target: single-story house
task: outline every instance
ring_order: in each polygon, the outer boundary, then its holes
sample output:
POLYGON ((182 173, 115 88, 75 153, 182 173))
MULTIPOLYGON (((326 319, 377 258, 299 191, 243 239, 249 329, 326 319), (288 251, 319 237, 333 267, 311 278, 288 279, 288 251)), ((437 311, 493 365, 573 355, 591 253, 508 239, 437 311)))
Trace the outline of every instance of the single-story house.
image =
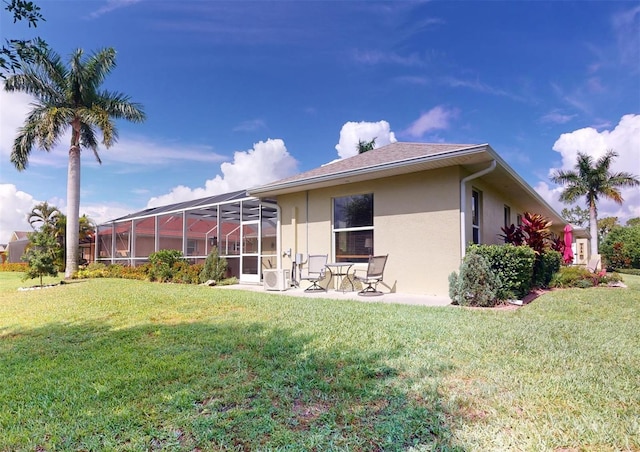
POLYGON ((23 262, 22 257, 24 253, 29 242, 28 236, 29 232, 23 231, 13 231, 11 235, 5 251, 7 255, 7 263, 19 263, 23 262))
MULTIPOLYGON (((395 143, 307 171, 291 177, 253 188, 139 211, 97 226, 95 260, 99 262, 137 265, 147 262, 150 254, 161 249, 178 249, 190 262, 202 264, 214 246, 229 265, 228 276, 236 276, 241 282, 258 283, 268 274, 280 279, 276 287, 285 288, 291 275, 296 279, 310 254, 327 254, 329 262, 354 262, 354 268, 365 268, 369 255, 388 255, 383 284, 378 287, 381 291, 440 296, 448 295, 448 275, 458 269, 468 243, 501 244, 501 227, 519 223, 524 212, 539 213, 553 222, 553 231, 560 236, 566 223, 489 145, 406 143, 395 143)), ((590 256, 583 254, 577 262, 586 264, 590 256)), ((578 250, 589 250, 585 238, 584 242, 578 250)))
POLYGON ((366 262, 369 255, 388 255, 383 284, 379 287, 383 291, 442 296, 448 295, 448 274, 458 270, 468 243, 503 244, 501 227, 519 223, 524 212, 539 213, 553 222, 552 230, 559 236, 567 222, 487 144, 436 144, 396 142, 383 147, 344 159, 280 180, 248 190, 248 195, 276 201, 280 211, 280 237, 283 254, 283 268, 288 268, 296 254, 328 254, 330 261, 366 262))

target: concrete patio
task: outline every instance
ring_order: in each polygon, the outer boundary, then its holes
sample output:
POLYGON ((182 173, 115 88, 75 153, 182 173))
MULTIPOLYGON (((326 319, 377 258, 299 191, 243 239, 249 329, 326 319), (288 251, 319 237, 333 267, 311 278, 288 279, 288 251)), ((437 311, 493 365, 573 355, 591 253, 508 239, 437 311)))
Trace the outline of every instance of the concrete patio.
POLYGON ((308 298, 315 298, 353 300, 368 303, 389 303, 438 307, 451 305, 451 300, 447 297, 441 297, 425 295, 421 295, 397 293, 385 293, 380 296, 359 296, 357 292, 353 291, 349 291, 343 292, 339 290, 330 289, 326 291, 306 292, 301 288, 293 287, 284 291, 268 291, 260 284, 236 284, 238 285, 221 286, 217 286, 216 289, 227 290, 243 290, 288 296, 292 296, 308 298))

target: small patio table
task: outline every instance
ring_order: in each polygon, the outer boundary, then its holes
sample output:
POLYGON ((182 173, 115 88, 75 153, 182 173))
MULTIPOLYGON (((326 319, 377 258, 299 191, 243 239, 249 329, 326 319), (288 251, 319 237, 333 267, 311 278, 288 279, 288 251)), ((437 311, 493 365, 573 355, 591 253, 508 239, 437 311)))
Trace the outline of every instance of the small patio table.
MULTIPOLYGON (((324 266, 329 270, 332 280, 335 275, 337 283, 336 291, 340 290, 343 284, 344 278, 349 276, 349 272, 351 268, 354 264, 353 262, 335 262, 331 263, 328 263, 324 266)), ((347 278, 351 285, 352 291, 356 289, 351 279, 347 278)), ((342 288, 342 292, 345 292, 344 288, 342 288)))

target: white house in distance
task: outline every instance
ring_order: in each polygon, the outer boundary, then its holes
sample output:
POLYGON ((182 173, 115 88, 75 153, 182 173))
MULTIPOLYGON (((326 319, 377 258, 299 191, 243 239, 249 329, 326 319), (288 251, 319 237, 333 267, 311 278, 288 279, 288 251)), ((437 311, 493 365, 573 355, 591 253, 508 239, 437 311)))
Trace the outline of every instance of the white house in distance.
MULTIPOLYGON (((296 255, 327 254, 330 262, 348 261, 363 267, 370 255, 389 255, 383 281, 379 287, 382 291, 441 296, 448 295, 448 275, 458 269, 469 243, 500 244, 501 226, 518 224, 524 212, 539 213, 553 222, 553 231, 560 235, 566 223, 488 144, 437 144, 397 142, 368 152, 334 162, 291 177, 246 190, 140 211, 99 226, 97 231, 96 260, 108 263, 116 262, 131 265, 146 262, 150 253, 162 249, 179 249, 191 262, 203 262, 212 247, 216 246, 229 264, 229 274, 238 277, 240 282, 259 283, 267 269, 292 269, 296 255)), ((575 263, 586 263, 590 256, 584 255, 575 263)))

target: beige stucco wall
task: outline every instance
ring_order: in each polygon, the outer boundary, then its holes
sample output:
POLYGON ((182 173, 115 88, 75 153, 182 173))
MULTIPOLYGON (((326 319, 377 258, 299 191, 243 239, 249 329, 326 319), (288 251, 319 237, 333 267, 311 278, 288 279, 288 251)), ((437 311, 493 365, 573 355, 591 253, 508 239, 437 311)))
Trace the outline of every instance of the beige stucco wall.
MULTIPOLYGON (((468 244, 472 242, 471 207, 471 194, 473 189, 479 190, 481 194, 481 243, 486 244, 503 244, 504 240, 499 235, 503 233, 501 229, 504 225, 504 205, 510 206, 511 215, 509 224, 517 224, 517 215, 523 215, 525 210, 521 205, 516 198, 510 197, 508 193, 500 193, 483 182, 482 178, 469 181, 466 185, 466 199, 467 203, 466 228, 466 238, 465 242, 468 244)), ((561 236, 563 225, 552 224, 551 229, 556 235, 561 236)))
MULTIPOLYGON (((321 189, 288 195, 279 196, 277 200, 282 212, 282 247, 284 251, 291 249, 294 257, 296 252, 305 254, 328 254, 330 262, 334 255, 332 247, 332 198, 342 196, 369 193, 374 194, 374 254, 389 254, 383 286, 378 287, 384 291, 444 296, 448 294, 448 275, 459 267, 460 259, 459 202, 459 173, 457 167, 436 170, 321 189)), ((291 259, 286 256, 283 260, 283 268, 291 268, 291 259)))

